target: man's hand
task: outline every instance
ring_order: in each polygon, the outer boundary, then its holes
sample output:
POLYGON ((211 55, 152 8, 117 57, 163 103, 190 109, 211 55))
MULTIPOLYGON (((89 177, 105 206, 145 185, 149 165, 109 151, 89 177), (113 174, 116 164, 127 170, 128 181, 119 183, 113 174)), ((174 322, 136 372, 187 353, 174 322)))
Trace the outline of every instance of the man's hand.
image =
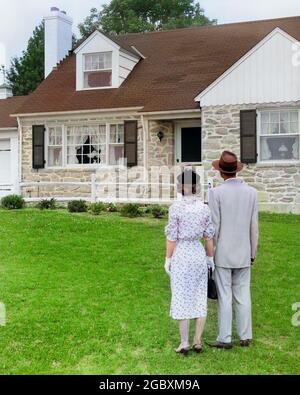
POLYGON ((255 262, 255 258, 251 258, 251 266, 253 266, 255 262))
POLYGON ((206 256, 206 258, 208 269, 212 270, 213 273, 215 269, 214 259, 213 257, 206 256))
POLYGON ((166 256, 165 261, 164 268, 166 273, 170 276, 171 272, 171 258, 167 258, 166 256))

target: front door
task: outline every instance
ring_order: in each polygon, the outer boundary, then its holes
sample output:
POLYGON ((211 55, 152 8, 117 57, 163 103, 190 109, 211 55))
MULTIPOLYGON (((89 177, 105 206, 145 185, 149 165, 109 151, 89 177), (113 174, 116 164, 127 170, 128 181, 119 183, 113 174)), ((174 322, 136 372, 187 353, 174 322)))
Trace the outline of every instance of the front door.
POLYGON ((200 164, 202 159, 201 156, 202 145, 201 136, 201 127, 195 123, 179 123, 176 128, 175 147, 175 159, 177 164, 184 163, 190 163, 188 164, 196 163, 200 164))

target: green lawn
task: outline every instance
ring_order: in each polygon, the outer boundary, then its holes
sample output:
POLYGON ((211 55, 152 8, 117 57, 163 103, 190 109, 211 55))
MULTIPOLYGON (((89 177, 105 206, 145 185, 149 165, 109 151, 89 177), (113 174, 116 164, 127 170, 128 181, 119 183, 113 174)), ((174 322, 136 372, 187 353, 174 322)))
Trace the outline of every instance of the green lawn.
MULTIPOLYGON (((292 327, 292 304, 300 301, 300 269, 299 239, 300 216, 261 214, 260 226, 261 230, 260 248, 257 263, 253 270, 254 343, 250 349, 243 349, 237 346, 231 351, 222 351, 205 348, 203 355, 192 354, 186 358, 174 353, 174 347, 178 345, 177 324, 169 319, 169 281, 163 270, 164 252, 164 238, 163 229, 166 221, 146 218, 130 219, 121 218, 118 214, 105 214, 95 217, 85 214, 70 214, 65 211, 42 212, 30 208, 16 212, 0 211, 0 299, 7 307, 7 325, 0 328, 0 374, 46 373, 56 374, 225 374, 300 373, 300 327, 292 327)), ((204 340, 214 340, 216 335, 216 303, 211 301, 204 340)))

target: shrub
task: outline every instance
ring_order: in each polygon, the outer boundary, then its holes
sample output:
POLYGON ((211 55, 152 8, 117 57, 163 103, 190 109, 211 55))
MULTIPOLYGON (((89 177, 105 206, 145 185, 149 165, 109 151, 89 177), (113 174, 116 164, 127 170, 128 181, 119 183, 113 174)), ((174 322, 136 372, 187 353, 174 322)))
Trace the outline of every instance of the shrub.
POLYGON ((108 205, 107 203, 107 211, 110 212, 118 212, 119 209, 118 208, 117 204, 113 203, 109 203, 108 205))
POLYGON ((153 206, 152 207, 151 212, 154 218, 158 218, 158 219, 162 218, 167 214, 167 210, 166 208, 159 205, 155 205, 153 206))
POLYGON ((42 210, 52 210, 56 208, 56 200, 53 198, 49 199, 44 199, 40 201, 37 205, 38 208, 42 210))
POLYGON ((20 209, 24 208, 25 204, 25 202, 23 198, 21 196, 17 195, 9 195, 7 196, 2 198, 1 201, 1 205, 3 208, 10 209, 20 209))
POLYGON ((102 212, 106 210, 106 207, 104 203, 100 202, 96 203, 92 203, 89 208, 90 212, 94 215, 98 215, 102 212))
POLYGON ((139 205, 140 204, 127 203, 129 204, 124 204, 121 209, 121 214, 126 217, 131 217, 131 218, 135 217, 139 217, 143 215, 143 213, 139 205))
POLYGON ((68 202, 68 211, 74 213, 86 212, 88 208, 87 205, 86 201, 82 200, 74 200, 68 202))

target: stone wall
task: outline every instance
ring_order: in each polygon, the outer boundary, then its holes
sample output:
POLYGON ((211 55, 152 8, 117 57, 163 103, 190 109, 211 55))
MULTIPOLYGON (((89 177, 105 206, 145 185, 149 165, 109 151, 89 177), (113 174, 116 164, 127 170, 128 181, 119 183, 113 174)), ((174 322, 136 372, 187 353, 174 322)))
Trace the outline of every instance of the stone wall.
MULTIPOLYGON (((259 163, 246 165, 240 175, 243 179, 258 190, 261 210, 280 212, 287 212, 300 213, 300 164, 266 164, 259 163)), ((212 160, 217 159, 222 151, 227 149, 233 151, 240 157, 240 110, 257 108, 255 105, 247 106, 236 106, 206 107, 202 108, 203 157, 204 165, 208 175, 212 176, 216 173, 210 171, 212 160)))

